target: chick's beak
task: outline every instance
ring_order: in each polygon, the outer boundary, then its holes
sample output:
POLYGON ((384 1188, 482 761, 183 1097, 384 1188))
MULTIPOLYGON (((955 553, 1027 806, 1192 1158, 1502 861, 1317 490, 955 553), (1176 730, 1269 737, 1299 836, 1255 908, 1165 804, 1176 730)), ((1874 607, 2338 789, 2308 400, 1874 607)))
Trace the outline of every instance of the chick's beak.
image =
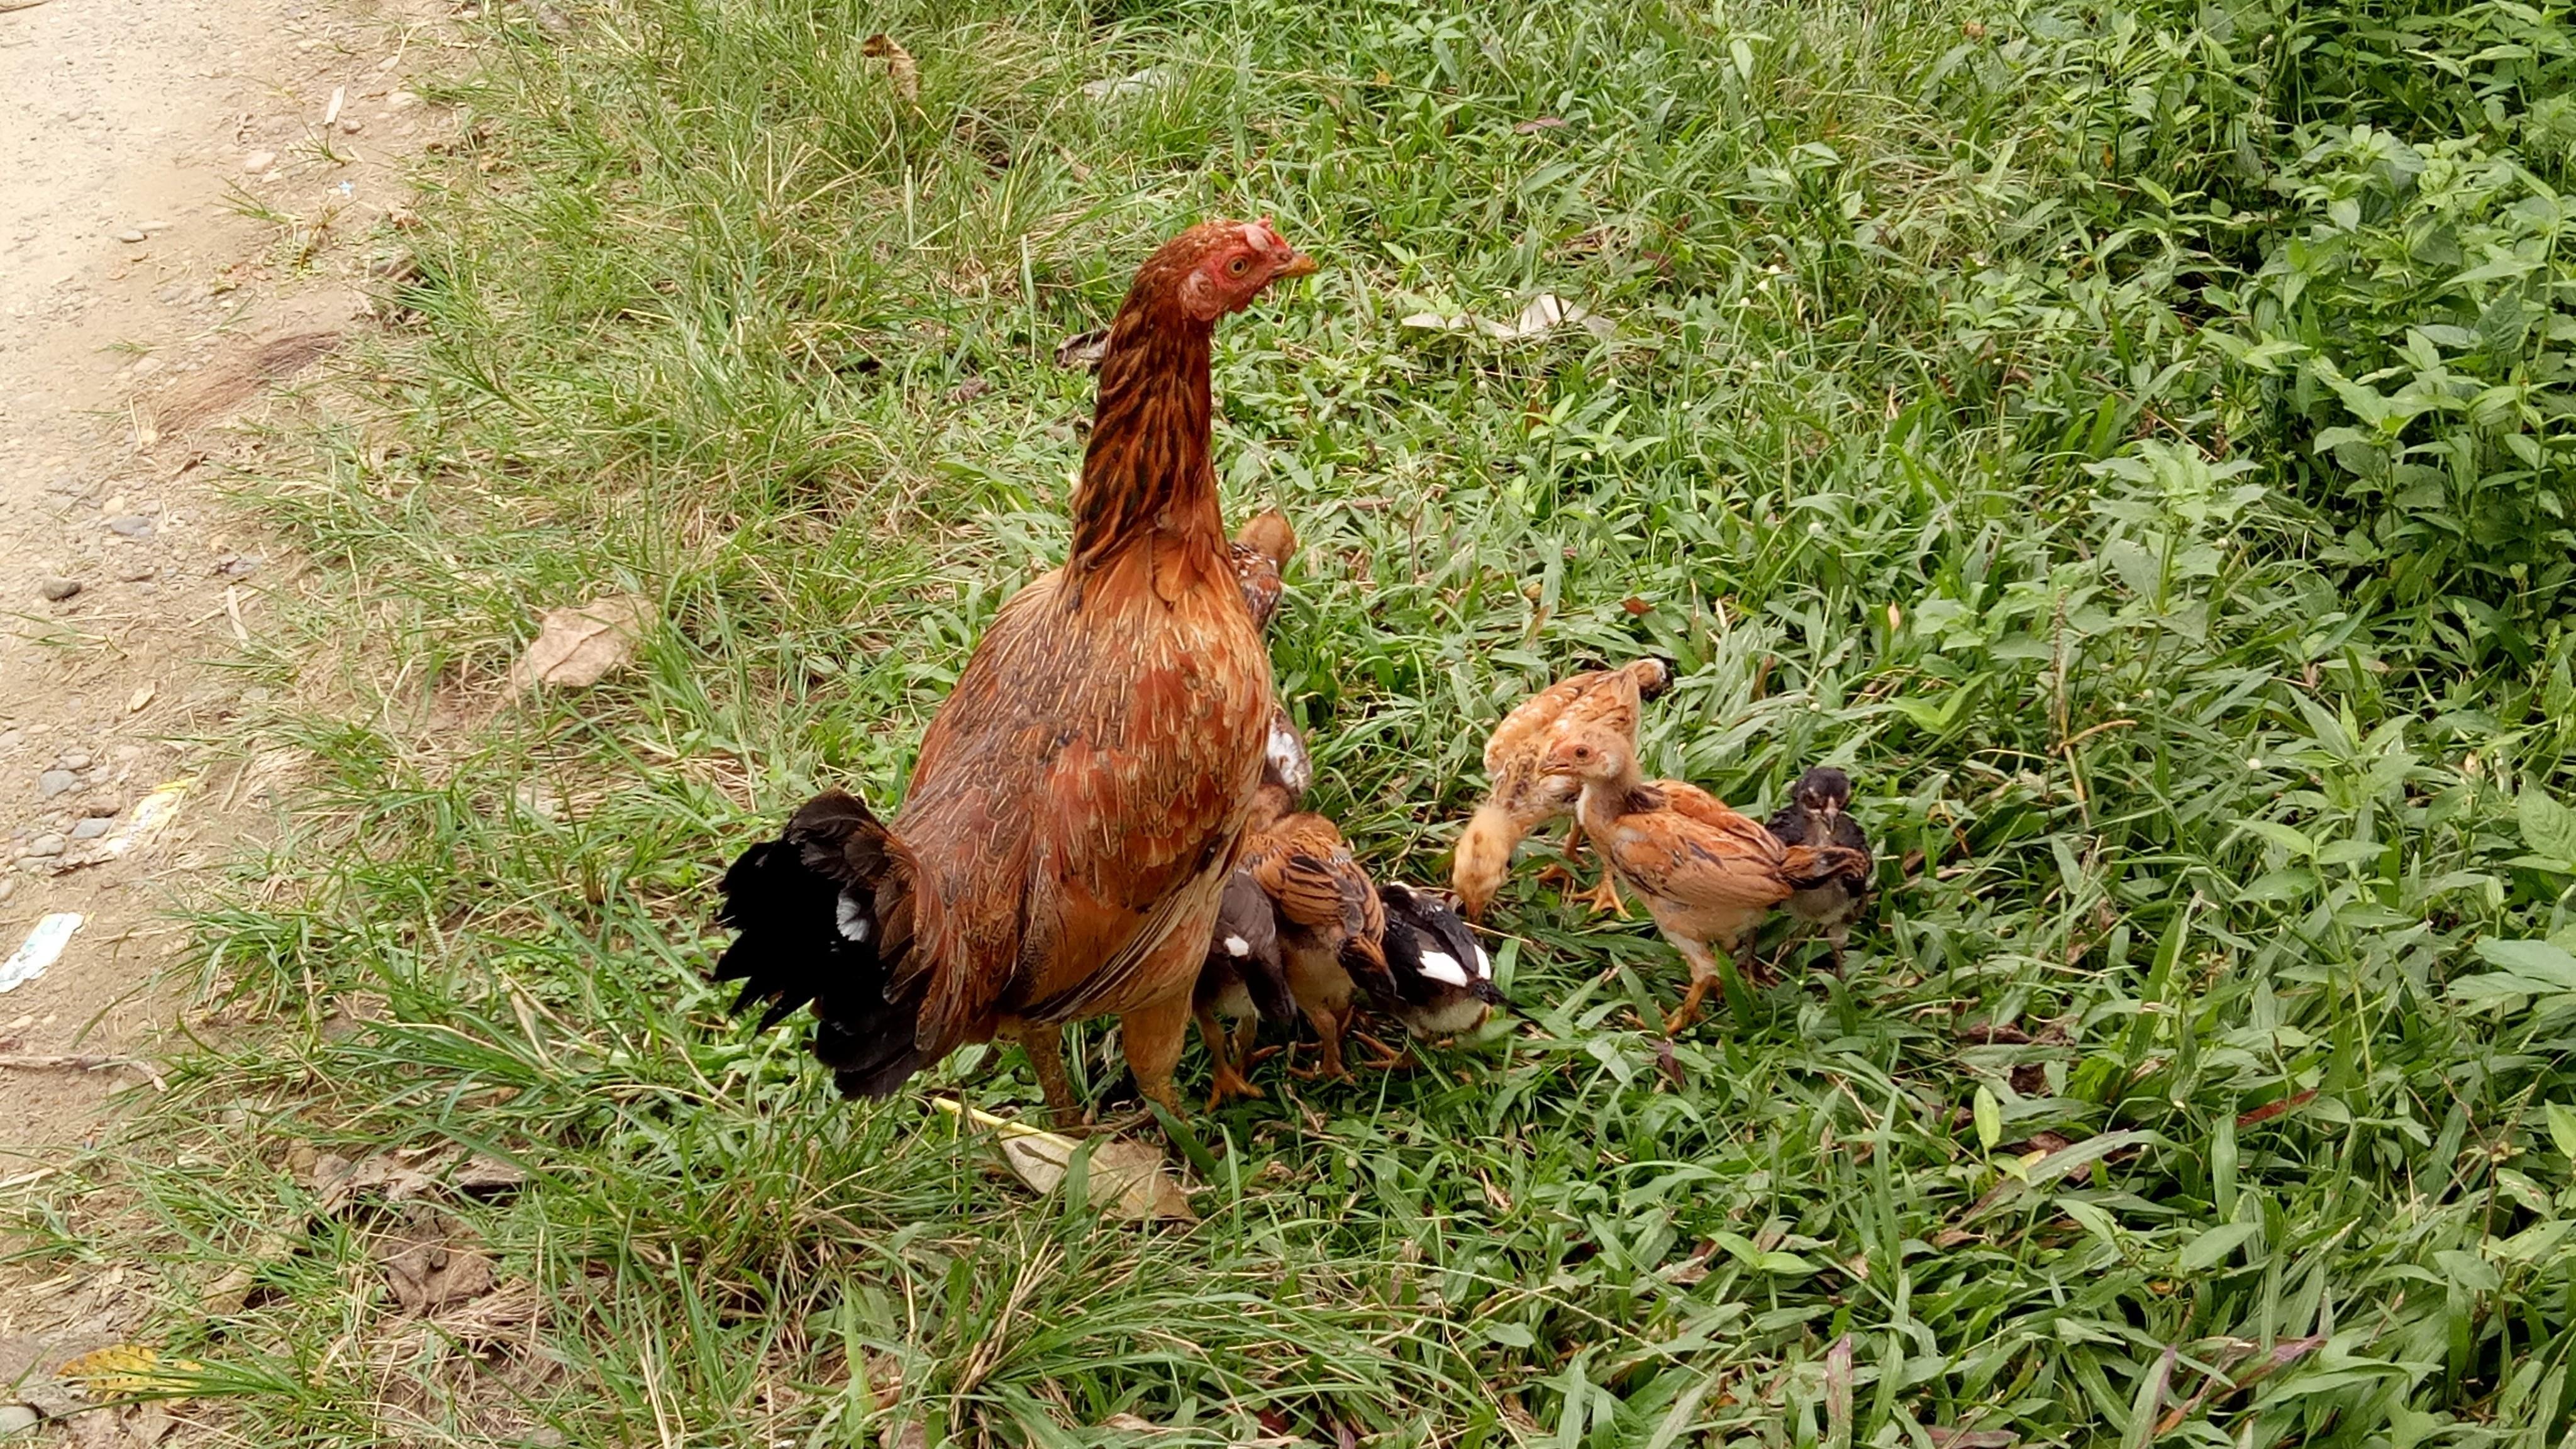
POLYGON ((1312 257, 1302 252, 1292 252, 1291 258, 1274 273, 1274 279, 1280 280, 1301 278, 1314 274, 1318 269, 1318 265, 1312 257))

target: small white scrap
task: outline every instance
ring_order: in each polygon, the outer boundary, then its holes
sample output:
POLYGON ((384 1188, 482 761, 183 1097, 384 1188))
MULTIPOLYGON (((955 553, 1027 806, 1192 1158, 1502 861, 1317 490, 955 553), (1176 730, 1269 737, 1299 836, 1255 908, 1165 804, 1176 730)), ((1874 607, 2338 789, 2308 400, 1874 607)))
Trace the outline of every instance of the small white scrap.
POLYGON ((84 924, 84 917, 77 913, 54 913, 42 917, 26 939, 0 966, 0 994, 41 976, 59 959, 72 936, 84 924))
POLYGON ((1229 955, 1240 958, 1249 956, 1249 943, 1243 936, 1230 934, 1224 938, 1224 945, 1229 955))
POLYGON ((321 124, 326 128, 335 123, 339 118, 345 104, 347 93, 345 86, 335 87, 329 99, 321 124))
POLYGON ((1420 957, 1422 974, 1431 979, 1456 988, 1467 988, 1469 979, 1455 958, 1444 952, 1426 951, 1420 957))
POLYGON ((1082 96, 1095 101, 1116 101, 1169 85, 1175 76, 1167 67, 1153 66, 1124 77, 1106 78, 1084 84, 1080 89, 1082 96))
POLYGON ((167 827, 187 793, 198 783, 199 776, 191 775, 159 785, 131 809, 123 828, 63 858, 61 868, 66 870, 121 858, 150 843, 167 827))
POLYGON ((1530 300, 1513 320, 1506 323, 1468 313, 1419 312, 1402 318, 1399 324, 1410 329, 1451 332, 1476 332, 1498 341, 1512 341, 1541 336, 1565 326, 1576 326, 1604 342, 1616 336, 1616 324, 1556 295, 1542 294, 1530 300))

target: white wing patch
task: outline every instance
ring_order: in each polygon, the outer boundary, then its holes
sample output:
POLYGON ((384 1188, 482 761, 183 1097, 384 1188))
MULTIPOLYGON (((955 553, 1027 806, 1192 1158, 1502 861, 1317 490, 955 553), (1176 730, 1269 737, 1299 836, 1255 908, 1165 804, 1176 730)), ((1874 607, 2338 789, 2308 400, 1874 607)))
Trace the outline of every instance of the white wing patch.
POLYGON ((1229 935, 1224 938, 1223 943, 1229 955, 1240 958, 1249 956, 1249 942, 1241 935, 1229 935))
POLYGON ((1475 946, 1476 975, 1479 979, 1492 980, 1492 969, 1490 957, 1481 944, 1475 946))
POLYGON ((869 937, 871 922, 860 902, 846 891, 837 898, 836 925, 840 935, 855 943, 865 943, 869 937))
POLYGON ((1469 985, 1469 979, 1455 958, 1443 952, 1425 951, 1420 956, 1422 976, 1462 990, 1469 985))

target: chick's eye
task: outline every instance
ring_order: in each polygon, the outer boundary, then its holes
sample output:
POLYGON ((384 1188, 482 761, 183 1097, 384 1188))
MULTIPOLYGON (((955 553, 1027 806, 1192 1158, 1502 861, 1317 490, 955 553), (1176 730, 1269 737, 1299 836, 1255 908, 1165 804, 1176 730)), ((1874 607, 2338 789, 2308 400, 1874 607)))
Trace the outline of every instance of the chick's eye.
POLYGON ((1247 257, 1237 255, 1228 262, 1226 270, 1230 277, 1240 277, 1248 270, 1249 262, 1247 257))

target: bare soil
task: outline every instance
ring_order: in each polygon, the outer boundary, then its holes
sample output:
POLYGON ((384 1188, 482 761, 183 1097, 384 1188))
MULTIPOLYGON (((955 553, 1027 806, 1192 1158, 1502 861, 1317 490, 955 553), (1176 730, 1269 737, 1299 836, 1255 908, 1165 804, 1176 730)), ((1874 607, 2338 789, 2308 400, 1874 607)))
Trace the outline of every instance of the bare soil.
MULTIPOLYGON (((239 859, 266 819, 258 778, 208 743, 260 694, 253 676, 225 664, 261 633, 271 591, 289 589, 297 567, 225 504, 224 486, 263 466, 263 417, 369 320, 370 269, 407 194, 405 163, 453 128, 453 115, 409 87, 453 62, 449 9, 431 0, 0 0, 0 751, 0 956, 16 950, 47 915, 78 913, 82 925, 44 974, 0 990, 0 1187, 41 1175, 112 1127, 120 1088, 149 1092, 175 1032, 201 1030, 193 986, 164 971, 185 956, 186 928, 174 915, 213 869, 239 859)), ((59 1330, 87 1309, 99 1334, 114 1330, 114 1284, 0 1284, 0 1361, 69 1348, 59 1330)), ((28 1365, 1 1361, 0 1389, 28 1365)))

